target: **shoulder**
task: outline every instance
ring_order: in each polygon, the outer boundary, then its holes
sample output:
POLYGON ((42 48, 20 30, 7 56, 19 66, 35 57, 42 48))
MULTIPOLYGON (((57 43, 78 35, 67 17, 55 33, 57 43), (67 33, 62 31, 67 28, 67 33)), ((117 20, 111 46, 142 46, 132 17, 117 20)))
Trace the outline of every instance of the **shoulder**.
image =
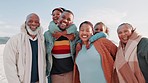
POLYGON ((111 41, 109 39, 105 38, 100 38, 95 41, 96 42, 103 42, 101 43, 109 42, 110 44, 111 41))
POLYGON ((8 41, 14 42, 20 39, 21 37, 21 33, 17 34, 11 37, 8 41))
POLYGON ((44 35, 45 37, 51 34, 49 30, 48 30, 44 32, 44 35))
POLYGON ((110 40, 106 38, 99 38, 101 39, 97 39, 94 43, 94 45, 99 46, 97 45, 108 47, 106 48, 112 47, 117 48, 117 46, 110 40))
POLYGON ((146 48, 144 47, 148 48, 148 38, 143 37, 138 44, 138 48, 146 48))
POLYGON ((19 34, 12 36, 7 42, 5 48, 14 47, 16 47, 19 43, 19 42, 21 39, 21 34, 19 34))

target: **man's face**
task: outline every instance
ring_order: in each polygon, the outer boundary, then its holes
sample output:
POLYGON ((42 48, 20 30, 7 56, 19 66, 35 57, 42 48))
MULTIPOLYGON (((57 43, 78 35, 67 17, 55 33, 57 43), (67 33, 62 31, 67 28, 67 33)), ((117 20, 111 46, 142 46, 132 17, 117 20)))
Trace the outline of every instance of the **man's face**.
POLYGON ((37 15, 33 14, 29 16, 28 17, 26 21, 26 24, 29 26, 32 31, 35 31, 37 28, 38 27, 40 26, 39 17, 37 15))
POLYGON ((72 14, 68 12, 63 12, 59 19, 58 25, 59 27, 60 28, 64 30, 70 26, 73 22, 73 18, 74 18, 72 14))

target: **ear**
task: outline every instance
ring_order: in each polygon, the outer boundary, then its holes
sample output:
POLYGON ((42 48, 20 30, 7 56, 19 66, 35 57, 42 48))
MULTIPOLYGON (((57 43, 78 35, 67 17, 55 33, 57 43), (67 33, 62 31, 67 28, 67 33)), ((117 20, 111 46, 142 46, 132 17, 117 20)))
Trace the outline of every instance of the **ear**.
POLYGON ((27 25, 27 21, 25 21, 25 25, 27 25))
POLYGON ((40 23, 39 21, 39 26, 37 27, 40 27, 40 23))

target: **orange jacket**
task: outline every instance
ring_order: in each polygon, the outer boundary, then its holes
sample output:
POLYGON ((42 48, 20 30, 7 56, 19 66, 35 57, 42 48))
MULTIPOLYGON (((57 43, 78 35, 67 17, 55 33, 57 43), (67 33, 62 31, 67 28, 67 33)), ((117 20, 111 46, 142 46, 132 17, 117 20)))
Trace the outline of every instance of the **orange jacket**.
MULTIPOLYGON (((107 83, 112 83, 113 68, 114 61, 117 49, 117 46, 114 44, 109 40, 105 38, 101 38, 99 39, 94 42, 93 43, 93 44, 98 52, 101 56, 102 60, 102 66, 104 73, 107 83)), ((80 83, 79 74, 79 73, 76 63, 74 63, 74 67, 73 78, 73 83, 80 83)), ((76 55, 75 59, 77 57, 78 53, 81 49, 80 43, 78 43, 76 47, 76 55)))

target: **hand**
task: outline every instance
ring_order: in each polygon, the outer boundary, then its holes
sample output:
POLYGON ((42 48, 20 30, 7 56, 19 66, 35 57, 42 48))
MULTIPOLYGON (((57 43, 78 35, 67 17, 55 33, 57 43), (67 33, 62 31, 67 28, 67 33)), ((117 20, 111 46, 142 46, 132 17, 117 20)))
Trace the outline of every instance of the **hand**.
POLYGON ((68 39, 72 41, 73 40, 75 39, 75 35, 73 34, 64 34, 63 36, 68 38, 68 39))
POLYGON ((60 32, 54 32, 52 35, 53 37, 57 39, 62 36, 62 33, 60 32))

